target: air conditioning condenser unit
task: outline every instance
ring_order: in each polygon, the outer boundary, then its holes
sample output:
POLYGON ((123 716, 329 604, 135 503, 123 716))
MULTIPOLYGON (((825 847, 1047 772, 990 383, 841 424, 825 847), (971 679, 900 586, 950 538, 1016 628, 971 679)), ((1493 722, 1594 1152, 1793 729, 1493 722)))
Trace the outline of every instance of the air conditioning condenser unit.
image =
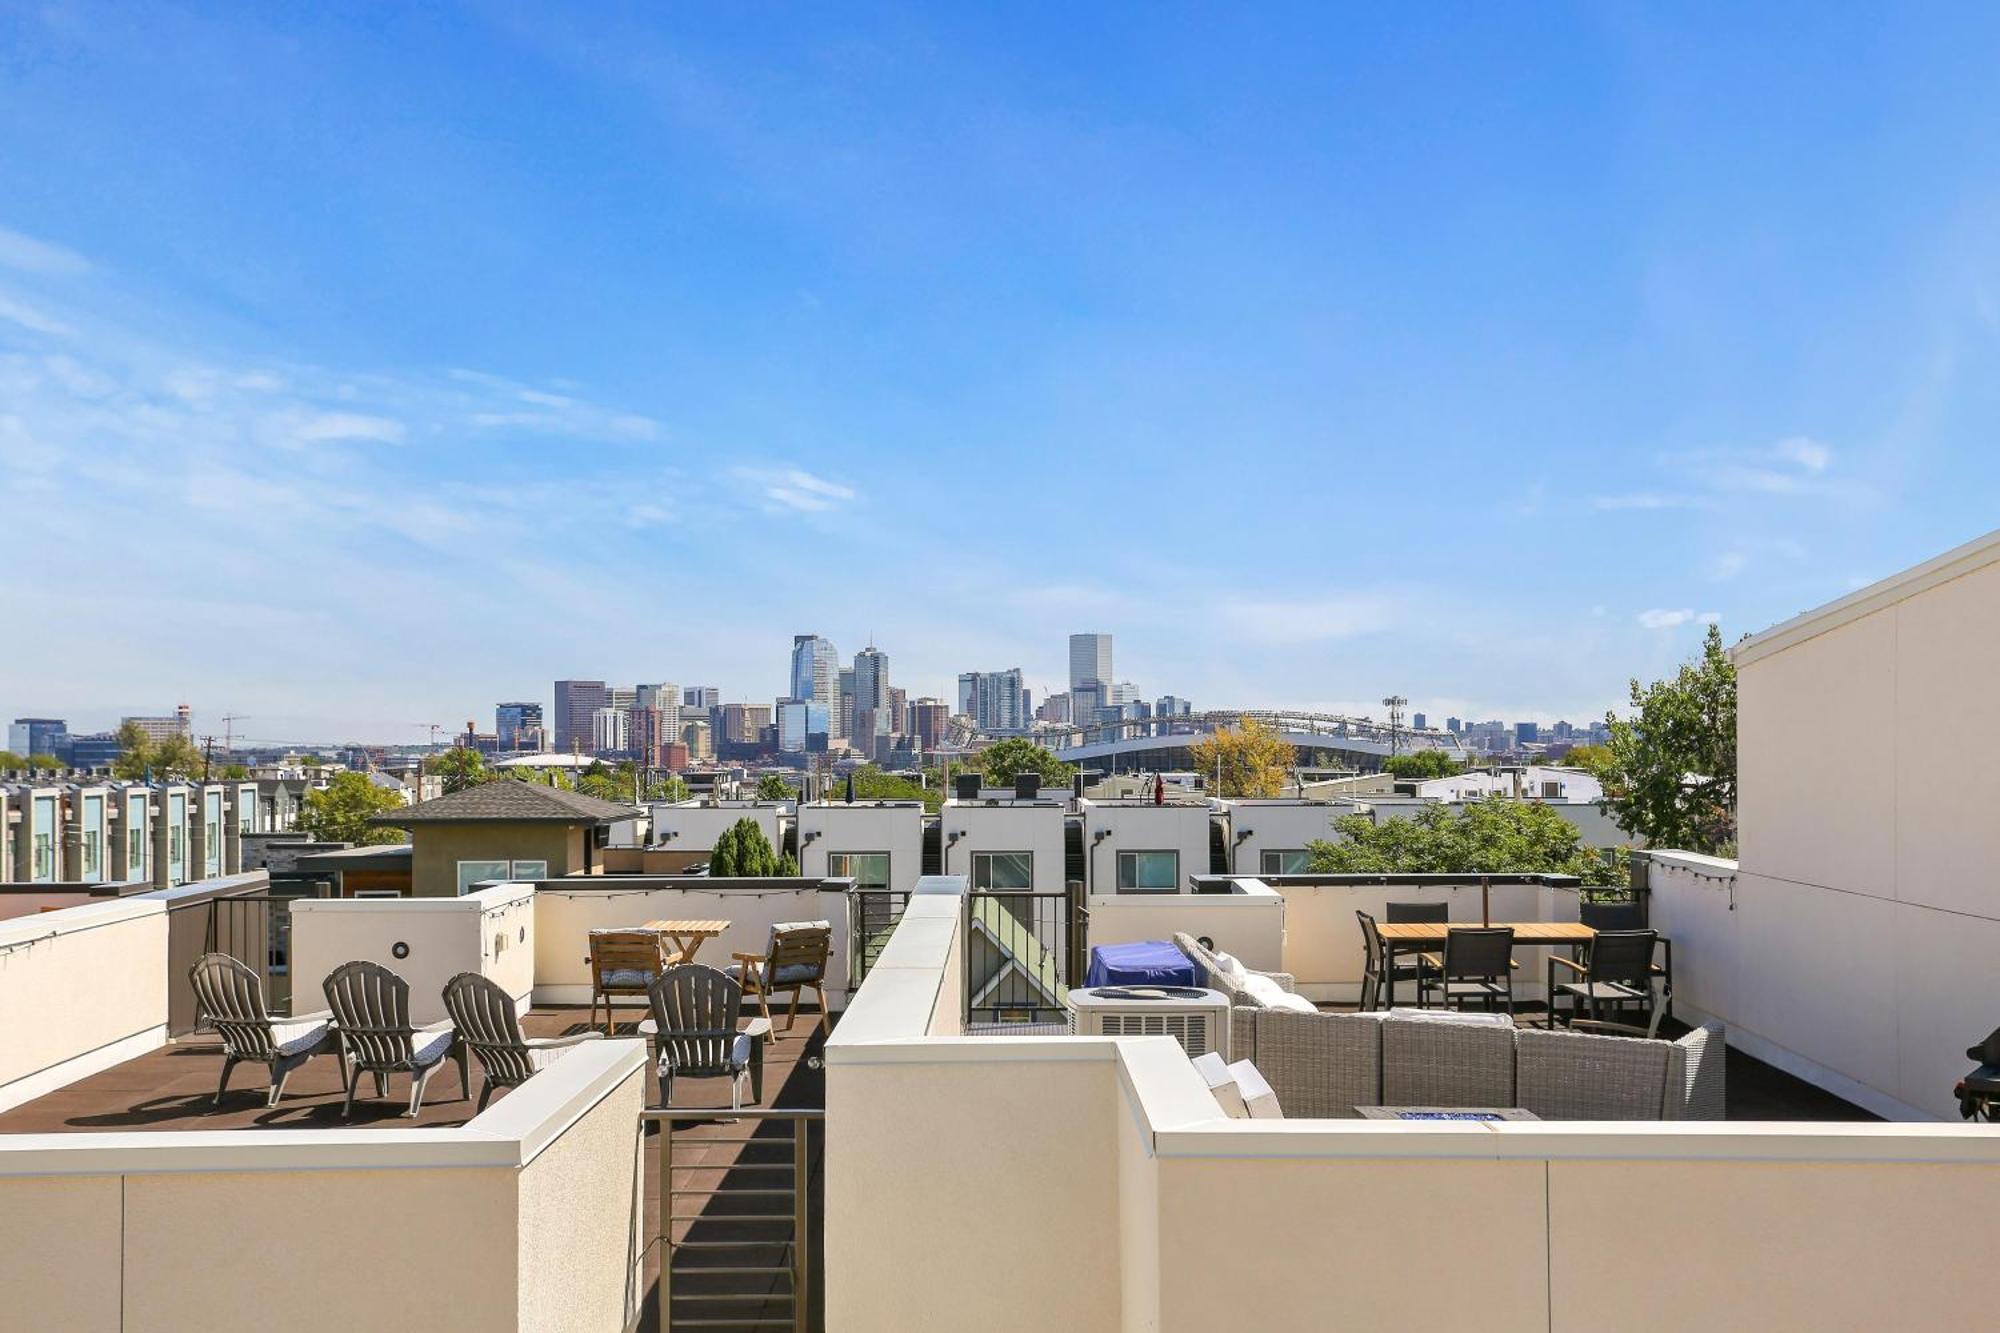
POLYGON ((1068 995, 1070 1032, 1077 1035, 1100 1036, 1166 1035, 1178 1039, 1191 1059, 1213 1051, 1229 1058, 1229 1003, 1226 996, 1213 990, 1167 985, 1124 985, 1074 989, 1068 995))

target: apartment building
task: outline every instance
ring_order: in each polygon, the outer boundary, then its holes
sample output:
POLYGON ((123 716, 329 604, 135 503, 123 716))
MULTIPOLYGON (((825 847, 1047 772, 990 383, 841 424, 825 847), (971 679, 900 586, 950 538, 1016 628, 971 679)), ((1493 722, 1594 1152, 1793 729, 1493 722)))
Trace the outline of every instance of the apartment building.
POLYGON ((976 775, 961 780, 956 796, 943 804, 940 811, 941 863, 944 875, 964 875, 974 889, 1026 889, 1041 893, 1060 893, 1067 885, 1066 800, 1041 794, 1038 781, 1025 779, 1008 789, 980 789, 976 775))
POLYGON ((1334 839, 1333 819, 1354 811, 1348 803, 1314 799, 1232 799, 1215 801, 1215 807, 1226 818, 1229 872, 1238 875, 1286 875, 1306 872, 1309 843, 1334 839))
POLYGON ((798 806, 797 825, 800 869, 804 875, 853 878, 859 888, 878 888, 904 893, 912 891, 922 872, 924 809, 919 801, 813 801, 798 806))
POLYGON ((1185 892, 1191 877, 1211 873, 1211 810, 1205 801, 1184 798, 1158 803, 1146 798, 1102 800, 1080 799, 1077 804, 1085 861, 1085 883, 1089 895, 1185 892))

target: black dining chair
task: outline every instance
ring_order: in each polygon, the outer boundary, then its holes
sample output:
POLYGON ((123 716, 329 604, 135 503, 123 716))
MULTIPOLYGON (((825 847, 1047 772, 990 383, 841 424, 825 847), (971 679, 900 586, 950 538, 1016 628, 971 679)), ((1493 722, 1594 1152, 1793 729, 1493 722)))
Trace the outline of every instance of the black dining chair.
POLYGON ((1435 994, 1446 1008, 1461 1008, 1474 999, 1483 1001, 1486 1008, 1493 1011, 1503 999, 1510 1016, 1514 1011, 1512 950, 1514 933, 1511 927, 1460 927, 1449 930, 1442 956, 1430 955, 1437 969, 1420 980, 1420 998, 1427 1004, 1429 997, 1435 994))
POLYGON ((1429 966, 1420 956, 1410 960, 1398 960, 1391 968, 1387 963, 1387 954, 1374 917, 1358 908, 1356 914, 1363 935, 1365 952, 1365 967, 1359 1006, 1362 1011, 1393 1007, 1396 981, 1421 981, 1429 966))
POLYGON ((1656 970, 1652 961, 1658 940, 1656 930, 1598 931, 1579 962, 1552 953, 1547 960, 1548 1026, 1554 1027, 1558 1017, 1557 1000, 1569 999, 1568 1021, 1587 1015, 1594 1020, 1603 1020, 1635 1005, 1647 1011, 1655 1005, 1652 980, 1656 970))
POLYGON ((1445 923, 1450 921, 1450 902, 1390 902, 1385 904, 1384 921, 1389 924, 1408 924, 1445 923))

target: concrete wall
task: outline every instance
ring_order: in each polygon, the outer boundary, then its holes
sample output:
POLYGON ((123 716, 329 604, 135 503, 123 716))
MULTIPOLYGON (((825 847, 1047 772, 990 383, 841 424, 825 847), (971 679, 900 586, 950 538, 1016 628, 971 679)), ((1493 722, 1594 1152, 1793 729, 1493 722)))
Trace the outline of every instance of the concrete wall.
POLYGON ((550 878, 575 873, 584 866, 584 839, 589 831, 584 826, 553 823, 472 822, 463 824, 424 823, 412 830, 412 892, 419 897, 447 897, 457 895, 457 867, 460 860, 546 860, 550 878))
POLYGON ((922 874, 922 805, 914 802, 858 802, 852 805, 837 803, 809 803, 799 808, 798 824, 801 852, 800 871, 807 876, 827 875, 829 853, 887 852, 890 857, 890 891, 910 892, 922 874))
POLYGON ((1238 893, 1157 895, 1144 894, 1094 895, 1088 899, 1089 941, 1092 946, 1169 938, 1177 931, 1212 940, 1216 948, 1240 958, 1250 969, 1269 972, 1283 970, 1286 933, 1285 900, 1279 893, 1261 884, 1247 884, 1238 893))
POLYGON ((591 929, 636 927, 650 920, 725 919, 732 923, 727 931, 701 945, 695 961, 722 969, 735 951, 763 954, 768 944, 769 927, 777 922, 826 919, 833 923, 833 950, 827 973, 828 1003, 838 1011, 847 988, 849 941, 847 899, 844 889, 801 880, 729 881, 705 888, 701 877, 669 882, 637 878, 586 881, 591 887, 544 883, 535 895, 535 1001, 542 1003, 589 1003, 588 934, 591 929))
POLYGON ((1052 801, 1018 804, 1003 800, 990 804, 947 801, 941 809, 942 869, 945 874, 971 876, 974 852, 1033 852, 1033 889, 1037 892, 1061 892, 1066 884, 1065 812, 1062 804, 1052 801), (956 832, 964 835, 954 843, 951 839, 956 832))
POLYGON ((827 1296, 829 1327, 1114 1330, 1380 1327, 1408 1322, 1414 1309, 1496 1330, 1579 1333, 1606 1328, 1951 1328, 1987 1322, 1985 1204, 2000 1181, 2000 1139, 1981 1128, 1902 1124, 1450 1123, 1226 1119, 1170 1038, 962 1038, 936 1021, 962 935, 950 896, 919 894, 828 1045, 827 1296), (1007 1272, 1032 1274, 1031 1290, 992 1280, 994 1235, 1009 1236, 1007 1272))
POLYGON ((165 1039, 168 1005, 166 904, 135 898, 96 902, 0 923, 0 1017, 5 1034, 0 1043, 0 1110, 12 1107, 162 1045, 165 1039))
POLYGON ((509 1329, 622 1331, 636 1308, 638 1157, 645 1054, 639 1042, 603 1042, 581 1046, 461 1129, 303 1131, 281 1134, 226 1131, 0 1137, 0 1280, 8 1293, 0 1324, 10 1328, 132 1333, 142 1330, 339 1330, 362 1325, 459 1330, 509 1329))
POLYGON ((446 1017, 441 994, 446 981, 462 972, 476 972, 500 984, 525 1012, 534 986, 536 912, 533 889, 525 884, 488 888, 462 897, 382 899, 300 899, 291 905, 291 952, 295 1012, 310 1012, 324 1009, 323 979, 344 962, 366 959, 393 970, 410 984, 412 1021, 421 1026, 446 1017), (395 956, 398 944, 407 949, 403 957, 395 956))
POLYGON ((747 802, 710 805, 699 801, 675 804, 657 803, 649 806, 652 816, 651 838, 654 845, 663 844, 674 850, 711 850, 722 833, 745 817, 754 820, 774 848, 782 848, 781 817, 791 811, 790 802, 747 802))
POLYGON ((1086 801, 1081 804, 1082 833, 1086 867, 1086 888, 1092 896, 1117 892, 1117 853, 1121 851, 1174 851, 1177 855, 1179 868, 1175 890, 1185 888, 1190 877, 1211 873, 1210 825, 1211 813, 1206 805, 1154 805, 1149 801, 1129 803, 1103 803, 1086 801))

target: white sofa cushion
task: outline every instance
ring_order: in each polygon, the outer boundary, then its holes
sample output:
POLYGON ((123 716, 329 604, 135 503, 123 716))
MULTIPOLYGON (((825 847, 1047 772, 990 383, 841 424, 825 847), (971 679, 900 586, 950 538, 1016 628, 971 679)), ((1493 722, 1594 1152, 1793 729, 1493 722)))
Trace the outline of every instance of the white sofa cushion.
POLYGON ((1284 997, 1287 993, 1276 981, 1260 973, 1248 973, 1241 983, 1242 990, 1259 1005, 1265 1007, 1276 1007, 1276 1002, 1284 997))
POLYGON ((1251 1119, 1283 1119, 1284 1115, 1276 1095, 1262 1075, 1250 1061, 1242 1060, 1228 1066, 1228 1071, 1232 1076, 1251 1119))
POLYGON ((1297 994, 1280 990, 1276 996, 1265 1001, 1265 1007, 1272 1009, 1309 1014, 1315 1014, 1319 1012, 1316 1005, 1307 998, 1297 994))
POLYGON ((1205 1082, 1224 1114, 1233 1119, 1249 1119, 1249 1112, 1233 1073, 1218 1053, 1210 1052, 1191 1060, 1192 1065, 1205 1082))
POLYGON ((1247 979, 1247 970, 1240 960, 1225 952, 1214 953, 1215 970, 1240 983, 1247 979))

